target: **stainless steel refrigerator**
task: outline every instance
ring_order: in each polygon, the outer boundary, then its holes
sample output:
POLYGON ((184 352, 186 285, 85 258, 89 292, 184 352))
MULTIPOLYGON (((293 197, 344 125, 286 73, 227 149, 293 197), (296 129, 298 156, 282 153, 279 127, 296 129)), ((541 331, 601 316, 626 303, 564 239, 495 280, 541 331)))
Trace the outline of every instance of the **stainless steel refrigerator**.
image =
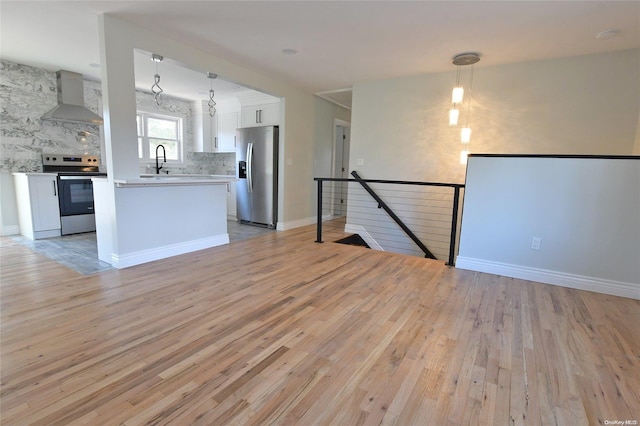
POLYGON ((264 226, 274 229, 277 223, 278 187, 278 151, 279 137, 278 126, 258 127, 236 129, 236 140, 237 180, 236 187, 237 216, 238 222, 264 226))

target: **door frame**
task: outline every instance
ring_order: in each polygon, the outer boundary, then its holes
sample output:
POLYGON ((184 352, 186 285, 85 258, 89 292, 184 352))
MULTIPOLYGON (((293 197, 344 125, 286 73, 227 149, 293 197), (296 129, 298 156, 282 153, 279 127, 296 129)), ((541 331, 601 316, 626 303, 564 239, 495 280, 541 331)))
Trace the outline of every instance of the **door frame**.
MULTIPOLYGON (((333 126, 332 151, 331 174, 331 178, 336 178, 336 166, 338 153, 337 152, 337 128, 338 126, 351 129, 351 122, 346 121, 338 118, 334 118, 333 122, 333 126)), ((335 211, 335 197, 336 187, 335 182, 331 185, 330 206, 330 215, 332 218, 335 211)), ((346 216, 346 210, 342 213, 346 216)), ((346 166, 348 173, 348 163, 346 166)), ((350 139, 350 132, 349 137, 350 139)))

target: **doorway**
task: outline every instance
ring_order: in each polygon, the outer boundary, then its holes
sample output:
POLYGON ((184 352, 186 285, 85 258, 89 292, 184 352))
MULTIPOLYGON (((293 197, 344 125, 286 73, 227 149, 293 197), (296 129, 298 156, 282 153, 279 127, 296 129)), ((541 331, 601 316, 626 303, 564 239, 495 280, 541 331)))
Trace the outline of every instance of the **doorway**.
MULTIPOLYGON (((332 172, 332 178, 349 179, 349 163, 350 141, 350 123, 341 120, 335 119, 334 130, 333 157, 334 166, 332 172)), ((332 204, 332 215, 335 217, 345 216, 347 212, 348 182, 333 182, 332 193, 333 191, 332 204)))

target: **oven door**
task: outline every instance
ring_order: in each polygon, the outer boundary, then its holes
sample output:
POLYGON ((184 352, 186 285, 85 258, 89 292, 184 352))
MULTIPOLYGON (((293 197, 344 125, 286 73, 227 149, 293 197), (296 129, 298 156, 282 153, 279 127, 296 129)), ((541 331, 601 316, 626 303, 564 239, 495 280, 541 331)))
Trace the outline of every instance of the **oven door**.
POLYGON ((61 216, 69 216, 90 214, 94 214, 93 188, 90 176, 72 176, 58 175, 58 188, 60 211, 61 216))

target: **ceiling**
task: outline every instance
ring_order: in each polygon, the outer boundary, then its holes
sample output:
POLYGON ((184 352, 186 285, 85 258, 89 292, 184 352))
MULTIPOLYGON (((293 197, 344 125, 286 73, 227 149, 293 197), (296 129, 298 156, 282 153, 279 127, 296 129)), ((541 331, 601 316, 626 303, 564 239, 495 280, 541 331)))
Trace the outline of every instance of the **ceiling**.
MULTIPOLYGON (((81 73, 90 78, 100 79, 97 15, 101 13, 109 13, 138 26, 157 31, 178 41, 287 82, 307 91, 350 106, 350 88, 357 82, 447 71, 453 71, 452 56, 462 52, 479 52, 482 58, 478 67, 606 52, 640 47, 640 1, 303 1, 7 1, 0 2, 0 58, 52 70, 65 69, 81 73), (597 39, 596 34, 606 30, 618 30, 617 36, 597 39)), ((185 90, 184 97, 189 97, 188 91, 206 93, 210 83, 200 70, 196 74, 194 86, 185 90)), ((243 89, 220 78, 216 83, 216 96, 223 96, 243 89)), ((173 71, 171 64, 162 62, 163 81, 169 81, 173 71)))

